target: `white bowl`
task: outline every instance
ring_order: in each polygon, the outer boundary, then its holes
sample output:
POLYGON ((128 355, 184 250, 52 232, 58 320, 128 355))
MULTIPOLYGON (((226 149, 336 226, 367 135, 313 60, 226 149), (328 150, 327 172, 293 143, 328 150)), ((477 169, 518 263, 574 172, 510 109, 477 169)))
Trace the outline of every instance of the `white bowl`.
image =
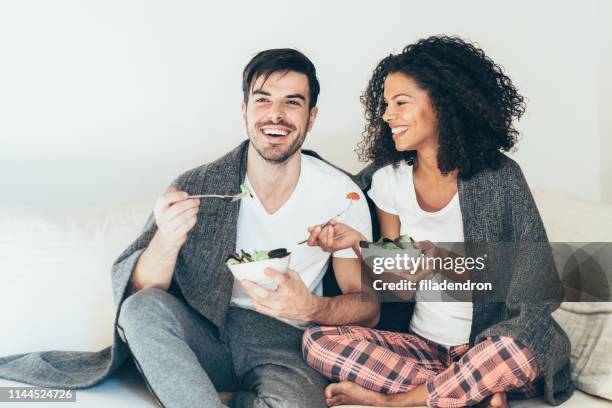
POLYGON ((247 279, 248 280, 270 289, 275 289, 277 285, 272 279, 265 274, 264 270, 267 268, 271 268, 281 273, 285 273, 290 265, 290 254, 282 258, 273 258, 260 261, 237 264, 228 267, 235 278, 239 280, 247 279))

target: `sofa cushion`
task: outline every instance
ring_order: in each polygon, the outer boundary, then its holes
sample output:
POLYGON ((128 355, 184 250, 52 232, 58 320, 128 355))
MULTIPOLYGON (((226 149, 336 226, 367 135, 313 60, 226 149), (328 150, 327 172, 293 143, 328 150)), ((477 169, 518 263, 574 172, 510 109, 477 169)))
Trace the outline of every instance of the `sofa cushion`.
MULTIPOLYGON (((589 261, 589 257, 600 245, 596 242, 612 242, 612 206, 586 202, 570 195, 542 190, 535 190, 534 196, 544 222, 550 241, 571 243, 565 247, 557 245, 558 250, 555 254, 557 265, 562 274, 572 269, 570 257, 574 258, 573 262, 579 264, 581 294, 582 298, 591 293, 604 297, 602 290, 608 290, 609 282, 594 282, 593 278, 600 280, 606 276, 596 271, 598 265, 589 261), (590 282, 585 281, 585 277, 590 278, 590 282), (575 250, 578 245, 582 250, 575 250), (578 242, 593 244, 585 245, 578 242)), ((576 302, 566 302, 552 315, 567 333, 571 343, 572 378, 577 388, 594 395, 612 399, 612 322, 612 303, 576 302)), ((608 265, 612 264, 609 253, 603 262, 608 265)))
POLYGON ((148 213, 146 209, 89 210, 69 211, 59 210, 5 209, 0 212, 0 269, 3 274, 3 282, 0 288, 2 326, 10 329, 11 336, 0 336, 0 356, 25 352, 48 350, 71 350, 90 351, 104 348, 112 343, 114 309, 110 280, 110 267, 119 254, 132 241, 144 224, 148 213))
POLYGON ((571 353, 572 371, 572 378, 577 388, 591 394, 612 400, 612 303, 596 302, 579 302, 574 303, 566 302, 553 315, 555 319, 563 328, 569 337, 572 347, 571 353))

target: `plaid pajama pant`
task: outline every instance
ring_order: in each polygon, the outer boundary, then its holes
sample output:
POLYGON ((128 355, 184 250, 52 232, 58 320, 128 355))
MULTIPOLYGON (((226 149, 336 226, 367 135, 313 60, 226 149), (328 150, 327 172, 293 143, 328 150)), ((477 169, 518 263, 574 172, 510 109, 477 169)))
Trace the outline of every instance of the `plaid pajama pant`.
POLYGON ((421 384, 426 384, 428 396, 427 404, 431 407, 460 407, 476 404, 494 393, 506 392, 509 399, 519 399, 533 397, 541 393, 541 372, 531 351, 510 337, 490 337, 470 348, 468 344, 446 347, 412 334, 389 332, 353 326, 333 327, 315 326, 305 330, 302 347, 304 358, 309 365, 332 381, 351 381, 369 390, 387 394, 406 392, 421 384))

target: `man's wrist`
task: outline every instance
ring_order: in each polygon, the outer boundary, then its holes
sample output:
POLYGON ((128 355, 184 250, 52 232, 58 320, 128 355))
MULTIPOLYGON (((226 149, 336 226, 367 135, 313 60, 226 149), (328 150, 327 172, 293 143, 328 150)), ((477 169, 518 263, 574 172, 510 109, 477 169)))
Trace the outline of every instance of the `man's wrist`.
POLYGON ((180 251, 181 246, 171 245, 165 242, 159 230, 157 230, 151 241, 150 246, 152 250, 157 256, 165 258, 168 257, 177 256, 180 251))
POLYGON ((305 320, 309 322, 318 323, 321 319, 321 313, 327 309, 327 302, 328 298, 319 296, 311 293, 309 304, 310 302, 309 312, 308 312, 305 320))

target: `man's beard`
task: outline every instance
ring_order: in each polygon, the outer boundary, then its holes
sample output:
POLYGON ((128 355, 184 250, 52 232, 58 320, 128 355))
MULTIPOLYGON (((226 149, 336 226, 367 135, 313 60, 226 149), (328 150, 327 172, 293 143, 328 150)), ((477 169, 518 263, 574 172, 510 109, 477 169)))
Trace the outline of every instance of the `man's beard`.
MULTIPOLYGON (((262 125, 257 125, 251 130, 247 123, 247 132, 252 145, 261 157, 267 162, 275 164, 281 164, 287 161, 291 157, 300 149, 304 142, 306 134, 306 131, 298 135, 289 146, 285 147, 280 145, 272 146, 265 148, 257 143, 257 133, 262 125)), ((309 123, 306 123, 305 129, 308 129, 309 123)))

